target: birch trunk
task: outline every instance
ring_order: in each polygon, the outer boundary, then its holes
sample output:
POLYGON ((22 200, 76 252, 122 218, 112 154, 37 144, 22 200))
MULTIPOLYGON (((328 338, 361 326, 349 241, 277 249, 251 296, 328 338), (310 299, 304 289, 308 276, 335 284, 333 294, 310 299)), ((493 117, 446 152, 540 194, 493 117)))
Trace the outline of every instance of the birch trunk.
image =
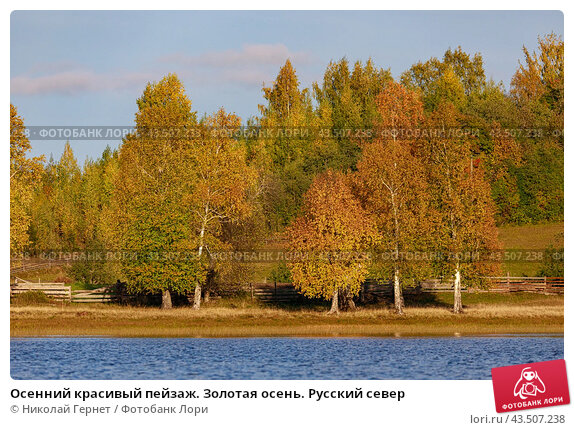
POLYGON ((393 281, 394 289, 394 303, 397 314, 402 315, 403 313, 403 301, 401 291, 399 271, 398 265, 399 253, 399 223, 397 207, 395 199, 395 192, 391 190, 391 201, 393 210, 394 220, 394 228, 395 250, 397 261, 395 264, 394 273, 394 283, 393 281))
POLYGON ((401 290, 400 285, 399 270, 395 268, 394 277, 394 295, 395 309, 397 313, 397 314, 402 315, 404 314, 403 307, 403 299, 401 290))
POLYGON ((460 270, 458 264, 455 272, 454 287, 454 305, 453 309, 454 313, 462 313, 463 307, 462 309, 461 286, 461 277, 460 270))
POLYGON ((332 314, 337 314, 339 313, 338 294, 338 290, 336 290, 333 294, 332 299, 332 303, 330 311, 327 313, 332 314))
POLYGON ((167 289, 162 292, 162 301, 161 308, 164 309, 171 309, 172 307, 171 295, 169 290, 167 289))
POLYGON ((201 287, 200 283, 196 280, 194 294, 193 309, 198 310, 200 309, 201 303, 201 287))
MULTIPOLYGON (((195 286, 193 306, 193 309, 199 310, 201 305, 201 286, 199 282, 200 281, 196 281, 195 286)), ((205 218, 200 232, 200 242, 198 250, 198 261, 201 266, 201 259, 204 243, 204 237, 205 233, 206 223, 205 218)), ((206 217, 208 212, 207 205, 206 207, 206 217)))

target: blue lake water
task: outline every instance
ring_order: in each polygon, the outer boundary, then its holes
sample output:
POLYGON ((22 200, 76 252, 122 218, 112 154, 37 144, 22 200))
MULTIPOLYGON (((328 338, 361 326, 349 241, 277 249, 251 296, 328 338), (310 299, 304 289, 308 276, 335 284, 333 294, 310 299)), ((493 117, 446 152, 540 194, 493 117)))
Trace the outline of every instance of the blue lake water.
POLYGON ((11 338, 11 376, 15 379, 243 379, 249 380, 270 379, 491 379, 490 368, 495 367, 564 358, 564 342, 561 336, 520 336, 389 338, 133 338, 73 337, 11 338))

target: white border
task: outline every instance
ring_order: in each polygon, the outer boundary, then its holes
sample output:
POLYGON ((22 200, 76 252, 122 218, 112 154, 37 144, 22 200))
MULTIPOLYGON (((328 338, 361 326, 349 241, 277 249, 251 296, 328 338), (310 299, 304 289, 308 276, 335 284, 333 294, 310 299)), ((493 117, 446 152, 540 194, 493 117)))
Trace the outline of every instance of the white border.
MULTIPOLYGON (((178 422, 185 428, 207 425, 211 428, 291 429, 295 427, 306 428, 321 426, 328 428, 394 428, 477 428, 478 424, 470 424, 470 417, 496 416, 490 381, 221 381, 194 381, 144 382, 130 381, 52 382, 24 381, 16 383, 9 378, 9 300, 5 292, 2 310, 4 318, 1 366, 2 396, 4 400, 0 408, 5 428, 80 428, 101 430, 103 424, 114 428, 125 428, 134 425, 141 429, 158 428, 178 422), (34 388, 109 389, 113 388, 129 390, 139 386, 143 389, 161 389, 165 387, 186 390, 208 387, 214 389, 296 389, 305 393, 308 388, 343 389, 404 389, 409 396, 400 403, 375 400, 298 401, 294 400, 222 401, 197 401, 198 405, 210 407, 210 413, 205 416, 179 415, 174 417, 132 416, 58 416, 38 414, 26 416, 10 413, 9 406, 14 403, 10 396, 10 389, 16 386, 20 388, 34 388)), ((190 2, 167 0, 155 3, 101 0, 90 4, 67 1, 51 1, 49 7, 56 10, 77 9, 132 9, 134 5, 139 10, 195 9, 210 10, 217 8, 226 9, 361 9, 418 10, 479 9, 483 10, 530 9, 561 10, 565 12, 566 68, 567 74, 566 99, 569 100, 572 51, 567 29, 572 27, 572 1, 530 1, 514 2, 489 0, 474 4, 457 1, 423 2, 406 1, 387 4, 361 0, 350 2, 334 1, 323 3, 297 0, 276 4, 268 1, 220 2, 190 2)), ((4 63, 2 92, 5 100, 10 98, 9 40, 10 34, 10 10, 15 9, 45 9, 48 5, 43 1, 2 2, 3 10, 1 32, 4 63)), ((9 191, 8 174, 2 175, 2 220, 4 227, 1 232, 1 258, 3 279, 8 283, 9 263, 9 191)), ((531 410, 530 414, 566 414, 567 423, 573 420, 570 405, 553 408, 531 410)), ((566 168, 566 219, 570 218, 572 176, 566 168)), ((566 329, 565 342, 565 357, 568 365, 574 366, 569 360, 573 356, 570 330, 566 329)), ((2 155, 3 172, 8 172, 8 151, 5 145, 2 155)), ((568 221, 565 225, 566 250, 570 249, 571 230, 568 221)), ((565 309, 572 309, 572 295, 566 284, 565 309)), ((568 141, 565 145, 567 163, 572 160, 572 150, 568 141)), ((1 121, 2 136, 8 136, 8 121, 1 121)), ((572 316, 566 311, 564 327, 572 327, 572 316)), ((567 103, 565 124, 571 124, 570 104, 567 103)), ((570 280, 569 257, 566 258, 566 278, 570 280)), ((536 428, 556 428, 560 425, 537 425, 536 428)))

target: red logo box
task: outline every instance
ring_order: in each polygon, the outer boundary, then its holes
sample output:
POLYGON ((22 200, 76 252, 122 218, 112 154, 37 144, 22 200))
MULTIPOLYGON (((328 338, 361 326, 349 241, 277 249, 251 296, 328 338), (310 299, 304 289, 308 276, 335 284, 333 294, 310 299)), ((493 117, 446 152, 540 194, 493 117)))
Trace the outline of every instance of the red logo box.
POLYGON ((542 362, 494 368, 491 369, 492 379, 497 413, 569 404, 570 402, 565 360, 553 360, 542 362))

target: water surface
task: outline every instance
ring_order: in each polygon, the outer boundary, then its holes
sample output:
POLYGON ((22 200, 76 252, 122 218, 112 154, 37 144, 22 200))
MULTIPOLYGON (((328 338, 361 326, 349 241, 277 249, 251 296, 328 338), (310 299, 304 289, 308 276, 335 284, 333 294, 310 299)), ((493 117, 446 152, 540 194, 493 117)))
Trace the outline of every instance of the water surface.
POLYGON ((11 377, 16 379, 249 379, 490 379, 490 368, 495 367, 564 358, 563 336, 530 336, 507 336, 396 338, 293 338, 112 338, 88 337, 11 338, 11 377))

